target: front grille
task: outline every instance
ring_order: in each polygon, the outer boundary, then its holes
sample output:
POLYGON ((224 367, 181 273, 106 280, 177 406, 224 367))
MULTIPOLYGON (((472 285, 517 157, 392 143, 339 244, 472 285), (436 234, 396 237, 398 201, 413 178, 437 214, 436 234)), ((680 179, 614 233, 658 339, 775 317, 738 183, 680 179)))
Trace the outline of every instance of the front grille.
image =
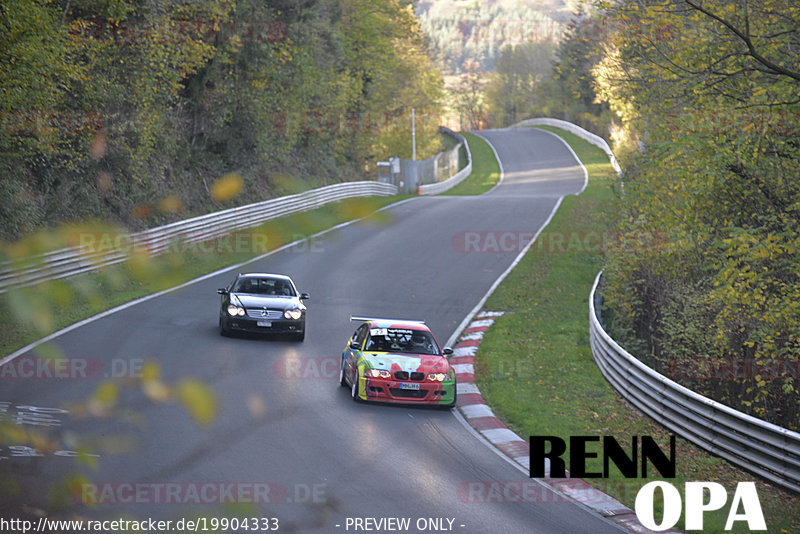
POLYGON ((418 372, 412 372, 410 375, 411 380, 416 381, 422 381, 425 377, 424 373, 418 372))
POLYGON ((247 309, 247 316, 254 319, 279 319, 283 317, 283 310, 279 310, 247 309))
POLYGON ((427 394, 427 390, 410 390, 395 388, 390 388, 390 392, 392 396, 397 397, 415 398, 419 399, 424 398, 427 394))
POLYGON ((396 380, 408 380, 409 376, 409 373, 404 371, 396 371, 394 375, 396 380))

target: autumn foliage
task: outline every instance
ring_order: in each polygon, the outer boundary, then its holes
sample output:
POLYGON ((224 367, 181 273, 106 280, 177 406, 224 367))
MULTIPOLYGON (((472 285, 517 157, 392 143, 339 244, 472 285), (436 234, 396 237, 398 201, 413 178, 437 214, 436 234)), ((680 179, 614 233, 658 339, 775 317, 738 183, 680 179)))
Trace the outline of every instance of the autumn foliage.
POLYGON ((604 57, 593 70, 598 97, 609 103, 623 123, 614 147, 625 166, 620 232, 658 236, 647 246, 630 246, 623 237, 608 257, 606 301, 614 330, 636 354, 681 383, 736 408, 793 429, 800 429, 800 169, 800 31, 800 9, 794 1, 696 0, 637 1, 598 2, 598 16, 607 21, 611 31, 604 45, 604 57))
POLYGON ((125 0, 107 2, 8 0, 0 8, 0 239, 13 240, 57 223, 96 218, 138 229, 229 206, 228 201, 246 203, 331 183, 375 176, 375 161, 391 156, 411 157, 411 107, 429 120, 417 128, 417 148, 425 157, 439 148, 436 119, 442 82, 429 61, 424 40, 410 5, 398 0, 241 1, 219 0, 144 2, 125 0), (242 176, 242 193, 221 203, 210 194, 215 179, 232 174, 242 176))

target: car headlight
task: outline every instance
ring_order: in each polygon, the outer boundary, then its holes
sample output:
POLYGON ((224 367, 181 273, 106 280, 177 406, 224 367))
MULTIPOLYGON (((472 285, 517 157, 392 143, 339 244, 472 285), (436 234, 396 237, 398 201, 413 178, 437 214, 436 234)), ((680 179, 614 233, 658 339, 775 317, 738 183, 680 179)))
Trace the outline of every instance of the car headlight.
POLYGON ((446 380, 447 378, 447 374, 445 373, 432 373, 428 375, 428 380, 433 381, 437 381, 442 382, 446 380))
POLYGON ((284 313, 284 317, 287 319, 291 319, 295 320, 300 319, 302 315, 302 311, 299 309, 289 309, 291 310, 286 310, 284 313))
POLYGON ((391 376, 390 371, 378 369, 368 369, 364 371, 366 377, 377 378, 390 378, 391 376))
POLYGON ((245 315, 245 310, 242 308, 238 306, 231 304, 226 308, 230 316, 241 316, 245 315))

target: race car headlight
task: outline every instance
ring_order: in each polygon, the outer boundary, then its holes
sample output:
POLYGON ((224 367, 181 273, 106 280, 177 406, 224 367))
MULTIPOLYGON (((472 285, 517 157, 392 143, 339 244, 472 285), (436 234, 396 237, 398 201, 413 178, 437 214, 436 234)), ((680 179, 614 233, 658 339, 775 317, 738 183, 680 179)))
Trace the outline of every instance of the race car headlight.
POLYGON ((364 371, 366 377, 375 378, 390 378, 391 374, 389 371, 380 369, 368 369, 364 371))
POLYGON ((232 304, 227 307, 227 310, 230 316, 242 316, 245 314, 245 310, 242 308, 238 306, 232 304))
POLYGON ((299 309, 289 309, 291 310, 286 310, 284 313, 284 317, 287 319, 291 319, 295 320, 300 319, 302 315, 302 311, 299 309))
POLYGON ((444 382, 447 378, 447 374, 445 373, 430 373, 428 376, 428 380, 433 381, 444 382))

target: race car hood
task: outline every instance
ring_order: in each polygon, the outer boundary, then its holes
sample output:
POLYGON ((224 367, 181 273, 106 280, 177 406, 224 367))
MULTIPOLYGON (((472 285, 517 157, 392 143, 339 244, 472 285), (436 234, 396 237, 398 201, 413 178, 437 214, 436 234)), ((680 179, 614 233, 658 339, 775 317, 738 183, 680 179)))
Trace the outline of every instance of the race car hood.
POLYGON ((303 307, 298 299, 294 297, 281 297, 245 294, 236 293, 235 295, 245 308, 262 308, 279 309, 294 308, 298 307, 302 309, 303 307))
POLYGON ((371 368, 384 369, 393 372, 398 371, 432 373, 436 372, 447 373, 449 370, 449 364, 447 360, 444 356, 436 355, 417 355, 386 353, 364 353, 364 358, 371 368))

